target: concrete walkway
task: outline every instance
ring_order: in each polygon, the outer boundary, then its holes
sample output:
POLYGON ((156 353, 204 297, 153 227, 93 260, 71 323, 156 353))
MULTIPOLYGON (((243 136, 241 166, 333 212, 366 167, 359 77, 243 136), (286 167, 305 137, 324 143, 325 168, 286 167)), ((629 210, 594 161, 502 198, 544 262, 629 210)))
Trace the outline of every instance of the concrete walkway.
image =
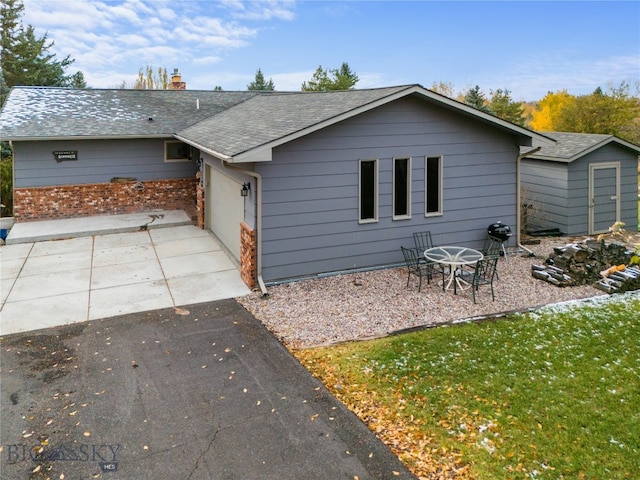
POLYGON ((1 282, 0 335, 4 335, 125 314, 231 298, 249 293, 248 287, 242 282, 237 266, 211 233, 191 225, 170 226, 182 221, 178 212, 159 212, 152 214, 141 214, 16 224, 9 233, 7 245, 0 247, 0 264, 1 282), (65 238, 61 240, 42 240, 51 238, 65 238))

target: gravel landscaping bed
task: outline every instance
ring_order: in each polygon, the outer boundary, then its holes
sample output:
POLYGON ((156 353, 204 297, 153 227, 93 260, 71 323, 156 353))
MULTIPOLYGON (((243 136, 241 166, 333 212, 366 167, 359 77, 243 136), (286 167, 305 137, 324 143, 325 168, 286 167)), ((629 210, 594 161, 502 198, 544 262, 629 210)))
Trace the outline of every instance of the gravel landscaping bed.
POLYGON ((418 294, 418 278, 412 275, 407 288, 407 271, 405 267, 342 275, 269 286, 269 296, 263 298, 259 291, 236 299, 289 348, 304 348, 346 341, 384 336, 396 331, 415 327, 430 326, 514 311, 520 311, 544 305, 604 295, 602 291, 590 286, 569 287, 561 288, 533 277, 530 265, 543 263, 555 247, 582 239, 564 237, 542 238, 539 245, 525 246, 535 254, 535 258, 522 251, 510 252, 498 262, 498 279, 494 281, 495 301, 491 300, 490 288, 482 285, 477 295, 477 304, 473 303, 471 290, 467 290, 454 295, 453 290, 443 291, 438 276, 429 284, 423 279, 422 291, 418 294))

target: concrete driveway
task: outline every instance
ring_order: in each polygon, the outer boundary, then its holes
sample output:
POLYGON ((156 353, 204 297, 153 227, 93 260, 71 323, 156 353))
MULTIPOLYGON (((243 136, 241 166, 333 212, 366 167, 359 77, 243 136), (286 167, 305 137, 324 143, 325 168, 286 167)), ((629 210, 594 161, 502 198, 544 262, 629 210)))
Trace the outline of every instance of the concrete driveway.
MULTIPOLYGON (((90 234, 79 232, 66 234, 62 232, 60 236, 80 235, 75 238, 10 244, 0 247, 1 296, 2 300, 0 330, 2 335, 114 316, 124 314, 210 301, 249 294, 249 289, 242 281, 237 267, 210 232, 191 225, 181 225, 117 233, 90 234)), ((116 231, 121 219, 115 216, 110 219, 112 231, 116 231)), ((54 221, 56 226, 64 225, 63 221, 54 221)), ((101 232, 110 231, 108 225, 101 232)))

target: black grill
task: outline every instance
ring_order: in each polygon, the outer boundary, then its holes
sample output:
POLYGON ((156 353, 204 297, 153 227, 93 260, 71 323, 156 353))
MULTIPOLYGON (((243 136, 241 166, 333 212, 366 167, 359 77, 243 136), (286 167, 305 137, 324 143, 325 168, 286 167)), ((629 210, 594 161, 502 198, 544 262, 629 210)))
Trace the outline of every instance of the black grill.
POLYGON ((502 223, 502 222, 498 221, 498 222, 491 224, 487 229, 488 236, 494 239, 498 240, 502 242, 505 242, 513 235, 509 226, 502 223))

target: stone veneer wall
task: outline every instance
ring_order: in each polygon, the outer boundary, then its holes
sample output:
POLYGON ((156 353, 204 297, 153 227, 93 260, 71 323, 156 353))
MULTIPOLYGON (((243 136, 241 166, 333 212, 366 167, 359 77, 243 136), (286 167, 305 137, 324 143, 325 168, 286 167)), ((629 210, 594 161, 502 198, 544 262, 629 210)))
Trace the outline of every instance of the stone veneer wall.
POLYGON ((106 214, 117 214, 134 213, 160 209, 173 210, 193 208, 196 203, 196 178, 133 182, 132 181, 90 184, 21 188, 14 189, 14 219, 18 222, 79 217, 106 214))
POLYGON ((243 222, 241 223, 240 268, 241 278, 250 289, 254 288, 256 284, 256 237, 255 230, 251 229, 248 225, 243 222))
POLYGON ((204 217, 205 211, 205 205, 204 188, 198 180, 197 187, 196 195, 197 215, 197 226, 202 229, 206 228, 205 227, 205 221, 204 217))

